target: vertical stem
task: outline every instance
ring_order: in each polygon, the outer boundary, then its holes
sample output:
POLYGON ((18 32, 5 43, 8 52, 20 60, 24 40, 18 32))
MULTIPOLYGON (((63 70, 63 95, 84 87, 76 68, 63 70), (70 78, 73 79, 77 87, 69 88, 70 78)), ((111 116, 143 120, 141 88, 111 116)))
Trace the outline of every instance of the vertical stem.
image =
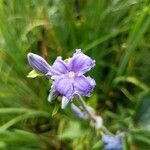
POLYGON ((102 126, 101 129, 104 133, 112 136, 114 135, 104 126, 102 126))
POLYGON ((96 119, 94 115, 92 115, 94 114, 90 112, 87 107, 84 101, 80 95, 75 95, 75 96, 77 100, 80 104, 84 110, 87 114, 90 120, 94 121, 95 123, 96 119))
MULTIPOLYGON (((89 110, 86 105, 86 104, 80 95, 76 94, 75 97, 82 107, 83 109, 87 114, 89 118, 89 119, 95 123, 97 122, 96 117, 90 110, 89 112, 89 110)), ((104 126, 102 126, 101 129, 104 133, 111 135, 114 135, 104 126)))

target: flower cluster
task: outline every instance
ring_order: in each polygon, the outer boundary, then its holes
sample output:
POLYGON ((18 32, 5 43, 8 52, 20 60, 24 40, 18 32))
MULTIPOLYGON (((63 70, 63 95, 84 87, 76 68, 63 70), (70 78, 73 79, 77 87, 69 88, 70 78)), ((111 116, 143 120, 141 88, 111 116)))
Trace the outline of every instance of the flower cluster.
POLYGON ((62 99, 62 107, 63 109, 74 96, 76 94, 82 95, 85 96, 89 96, 91 92, 95 86, 95 80, 90 77, 88 77, 84 76, 84 72, 85 73, 95 66, 95 60, 93 60, 82 52, 80 49, 77 49, 73 56, 66 61, 63 61, 61 57, 57 57, 57 58, 52 65, 50 65, 41 57, 35 54, 31 53, 28 54, 28 61, 31 67, 37 71, 43 74, 47 77, 52 79, 53 81, 51 88, 51 93, 50 98, 58 93, 63 96, 62 99))

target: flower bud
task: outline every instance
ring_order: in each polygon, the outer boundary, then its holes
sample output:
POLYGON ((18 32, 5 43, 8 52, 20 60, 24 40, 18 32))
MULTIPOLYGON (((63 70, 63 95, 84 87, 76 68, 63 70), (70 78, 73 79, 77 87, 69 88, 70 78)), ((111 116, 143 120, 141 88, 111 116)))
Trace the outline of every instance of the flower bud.
POLYGON ((103 120, 102 117, 98 116, 95 116, 95 122, 93 121, 91 121, 91 125, 95 127, 96 129, 100 129, 101 128, 103 124, 103 120))
POLYGON ((27 57, 28 59, 28 61, 31 67, 37 71, 45 75, 50 72, 50 70, 51 66, 45 61, 47 60, 45 60, 41 57, 37 55, 32 53, 28 53, 27 57))
POLYGON ((71 105, 71 109, 75 114, 78 118, 83 119, 87 119, 87 118, 83 112, 75 105, 72 103, 71 105))

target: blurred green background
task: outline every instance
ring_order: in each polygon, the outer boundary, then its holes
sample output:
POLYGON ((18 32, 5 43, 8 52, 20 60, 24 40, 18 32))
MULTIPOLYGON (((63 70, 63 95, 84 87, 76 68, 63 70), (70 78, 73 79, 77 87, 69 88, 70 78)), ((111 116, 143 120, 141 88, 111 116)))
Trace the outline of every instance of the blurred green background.
POLYGON ((60 98, 51 104, 47 101, 50 85, 45 77, 39 77, 35 79, 27 78, 27 75, 31 70, 26 57, 28 52, 32 52, 41 55, 51 64, 60 55, 65 59, 73 54, 76 48, 80 48, 88 55, 97 61, 95 68, 88 73, 95 79, 97 84, 95 90, 90 98, 84 98, 87 104, 95 108, 98 115, 102 116, 104 120, 104 124, 112 133, 116 133, 117 131, 124 132, 123 147, 124 150, 150 150, 150 53, 150 0, 0 0, 0 150, 82 150, 103 149, 103 145, 100 132, 89 126, 88 122, 77 119, 72 112, 68 108, 64 110, 60 110, 60 98))

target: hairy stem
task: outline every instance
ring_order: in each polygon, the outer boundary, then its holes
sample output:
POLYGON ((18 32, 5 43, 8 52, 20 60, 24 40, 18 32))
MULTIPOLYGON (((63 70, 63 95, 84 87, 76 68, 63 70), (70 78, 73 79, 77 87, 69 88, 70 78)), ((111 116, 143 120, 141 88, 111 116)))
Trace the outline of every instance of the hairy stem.
POLYGON ((76 94, 75 97, 82 107, 83 109, 87 114, 90 120, 94 121, 95 123, 96 119, 94 114, 90 112, 85 103, 81 96, 76 94))

